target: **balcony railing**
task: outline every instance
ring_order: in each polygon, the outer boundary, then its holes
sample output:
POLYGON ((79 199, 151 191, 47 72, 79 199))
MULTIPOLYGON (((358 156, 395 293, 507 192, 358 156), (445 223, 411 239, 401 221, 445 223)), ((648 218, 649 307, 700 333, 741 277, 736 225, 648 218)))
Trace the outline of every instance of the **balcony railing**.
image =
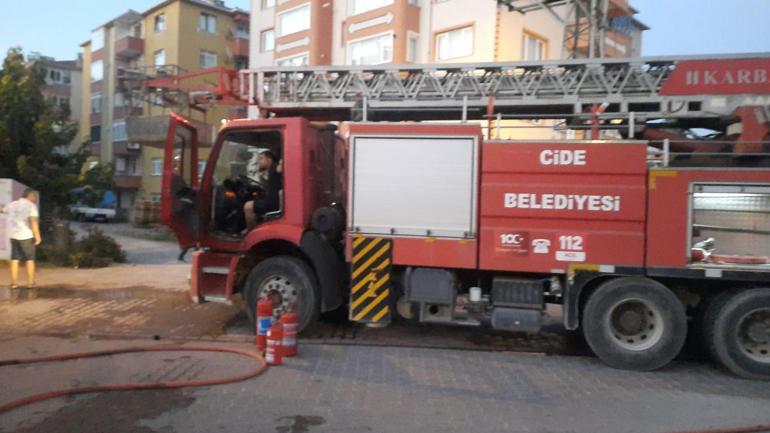
POLYGON ((232 38, 228 42, 228 46, 232 52, 233 56, 248 57, 249 55, 249 40, 237 36, 232 38))
MULTIPOLYGON (((632 42, 631 37, 621 32, 610 30, 605 30, 603 43, 605 52, 604 57, 628 57, 632 55, 632 42)), ((588 56, 589 50, 589 36, 585 31, 579 35, 577 42, 577 52, 583 56, 588 56)), ((567 25, 567 34, 571 35, 574 30, 574 24, 567 25)), ((568 42, 568 49, 572 50, 574 46, 574 40, 568 42)))
POLYGON ((143 39, 130 36, 126 36, 116 41, 116 55, 121 57, 128 58, 132 58, 141 55, 144 51, 144 41, 143 39))
POLYGON ((116 155, 120 155, 127 156, 140 154, 139 153, 141 149, 139 145, 134 144, 130 144, 125 141, 119 142, 113 142, 113 153, 116 155))
POLYGON ((114 176, 115 185, 117 188, 128 189, 138 189, 141 187, 142 179, 141 175, 119 175, 114 176))

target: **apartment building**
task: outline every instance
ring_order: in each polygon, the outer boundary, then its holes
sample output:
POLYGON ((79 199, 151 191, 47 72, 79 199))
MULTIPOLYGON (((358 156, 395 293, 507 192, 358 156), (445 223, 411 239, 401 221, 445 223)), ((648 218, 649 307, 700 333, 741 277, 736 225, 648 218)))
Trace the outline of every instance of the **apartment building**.
MULTIPOLYGON (((81 135, 91 140, 94 160, 114 164, 116 175, 115 180, 120 206, 129 210, 138 201, 160 201, 162 152, 158 146, 146 146, 130 141, 126 129, 126 119, 133 116, 160 116, 168 113, 168 109, 159 98, 129 90, 123 78, 127 72, 154 77, 216 67, 239 69, 248 66, 249 42, 249 13, 228 7, 220 0, 166 0, 141 13, 131 10, 94 29, 89 40, 81 45, 83 53, 82 108, 84 114, 80 126, 81 135)), ((216 107, 204 114, 196 112, 187 113, 202 124, 207 124, 209 132, 224 118, 229 116, 227 109, 216 107)))
MULTIPOLYGON (((555 59, 579 56, 588 51, 588 38, 580 32, 576 36, 577 43, 564 46, 574 32, 576 21, 579 29, 585 26, 585 17, 575 16, 569 3, 522 12, 516 9, 511 1, 481 0, 252 0, 251 26, 252 30, 251 66, 352 65, 449 63, 555 59)), ((636 11, 624 0, 608 0, 605 56, 627 56, 638 54, 641 42, 641 32, 647 28, 632 17, 636 11)))
MULTIPOLYGON (((631 57, 640 55, 643 31, 648 28, 633 17, 638 12, 625 0, 575 0, 569 1, 535 0, 252 0, 251 26, 252 30, 251 68, 270 66, 416 64, 522 61, 534 61, 586 57, 591 54, 609 57, 631 57), (590 23, 598 23, 594 28, 602 31, 590 31, 590 23)), ((532 119, 528 121, 510 120, 495 123, 499 138, 547 139, 574 136, 574 131, 558 130, 556 121, 532 119)))
MULTIPOLYGON (((69 109, 69 119, 75 122, 80 122, 82 106, 81 102, 82 92, 82 59, 68 60, 59 60, 37 53, 31 53, 28 57, 29 64, 41 64, 45 70, 45 84, 42 89, 43 95, 53 103, 54 107, 61 109, 69 109)), ((80 133, 69 143, 65 143, 68 151, 75 151, 81 144, 83 140, 80 133)))

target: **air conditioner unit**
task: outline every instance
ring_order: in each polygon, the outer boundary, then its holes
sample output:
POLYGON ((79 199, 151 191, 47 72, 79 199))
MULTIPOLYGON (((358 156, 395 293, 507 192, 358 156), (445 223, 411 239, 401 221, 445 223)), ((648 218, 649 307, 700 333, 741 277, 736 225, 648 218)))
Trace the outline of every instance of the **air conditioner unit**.
POLYGON ((140 150, 140 144, 138 143, 128 143, 127 145, 127 149, 136 150, 140 150))

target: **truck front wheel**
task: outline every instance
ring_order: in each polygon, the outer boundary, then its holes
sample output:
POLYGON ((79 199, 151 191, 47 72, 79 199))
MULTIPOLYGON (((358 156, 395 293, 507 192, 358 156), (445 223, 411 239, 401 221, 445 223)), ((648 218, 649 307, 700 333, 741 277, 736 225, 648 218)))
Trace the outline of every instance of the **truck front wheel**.
POLYGON ((255 313, 257 301, 266 298, 270 299, 274 306, 274 319, 292 308, 299 317, 299 331, 303 329, 319 317, 319 293, 317 280, 311 268, 304 262, 297 258, 289 256, 279 256, 266 259, 253 268, 249 274, 243 292, 243 296, 250 322, 255 323, 255 313))
POLYGON ((726 367, 735 374, 745 378, 770 380, 770 289, 751 289, 734 294, 720 295, 715 301, 706 317, 706 331, 711 353, 726 367))
POLYGON ((615 279, 602 284, 589 298, 582 315, 582 325, 585 338, 595 354, 608 365, 617 368, 644 371, 654 370, 666 365, 678 355, 685 341, 687 329, 687 321, 684 307, 677 297, 668 289, 656 281, 644 278, 629 277, 615 279))

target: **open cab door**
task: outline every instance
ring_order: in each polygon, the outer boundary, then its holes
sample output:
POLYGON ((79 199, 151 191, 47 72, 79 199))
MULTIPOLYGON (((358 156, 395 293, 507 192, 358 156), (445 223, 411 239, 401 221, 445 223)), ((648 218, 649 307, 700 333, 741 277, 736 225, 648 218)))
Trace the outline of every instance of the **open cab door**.
POLYGON ((163 161, 162 197, 161 212, 162 221, 174 232, 181 248, 191 248, 197 246, 200 240, 200 198, 198 170, 198 138, 197 129, 185 118, 175 113, 171 113, 168 132, 163 161))

